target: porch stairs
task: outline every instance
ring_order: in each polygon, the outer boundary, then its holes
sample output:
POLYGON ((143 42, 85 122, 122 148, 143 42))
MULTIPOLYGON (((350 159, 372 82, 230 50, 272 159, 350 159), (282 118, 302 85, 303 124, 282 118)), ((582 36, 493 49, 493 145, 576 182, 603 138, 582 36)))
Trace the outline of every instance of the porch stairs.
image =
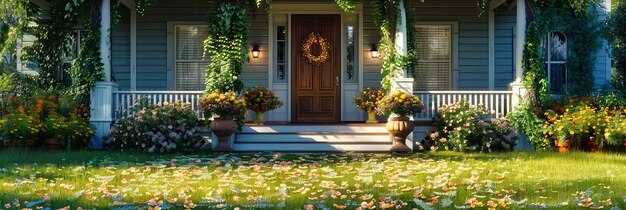
POLYGON ((347 151, 370 152, 388 152, 391 147, 391 141, 385 128, 384 124, 332 124, 328 125, 320 124, 300 124, 296 125, 250 125, 244 126, 242 132, 235 134, 233 149, 239 152, 273 151, 288 152, 342 152, 347 151))

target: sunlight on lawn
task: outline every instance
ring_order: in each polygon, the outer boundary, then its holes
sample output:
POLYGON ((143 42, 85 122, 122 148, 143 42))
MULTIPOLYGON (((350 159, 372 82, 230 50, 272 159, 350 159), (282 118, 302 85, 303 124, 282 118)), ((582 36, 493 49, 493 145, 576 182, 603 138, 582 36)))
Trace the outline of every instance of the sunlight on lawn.
POLYGON ((571 208, 576 206, 615 209, 626 207, 626 157, 614 154, 571 153, 563 155, 554 153, 520 152, 500 154, 469 154, 445 152, 408 155, 348 153, 344 154, 290 154, 270 153, 248 154, 209 154, 153 156, 142 154, 111 152, 78 152, 64 153, 0 151, 0 208, 59 208, 66 207, 130 209, 154 207, 182 209, 187 208, 233 208, 334 209, 412 209, 441 209, 505 207, 516 209, 525 207, 542 208, 562 207, 571 208))

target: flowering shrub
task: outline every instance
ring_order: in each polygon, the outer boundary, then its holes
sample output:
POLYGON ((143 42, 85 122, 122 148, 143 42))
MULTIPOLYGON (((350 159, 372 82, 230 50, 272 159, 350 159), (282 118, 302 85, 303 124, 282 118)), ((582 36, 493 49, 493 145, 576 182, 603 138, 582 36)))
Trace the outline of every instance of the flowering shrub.
POLYGON ((626 116, 618 115, 612 117, 610 122, 605 130, 604 136, 608 145, 622 145, 626 146, 626 116))
POLYGON ((470 106, 468 102, 462 99, 460 102, 439 107, 435 117, 434 118, 434 123, 437 130, 430 135, 434 147, 430 149, 439 149, 459 151, 465 151, 474 150, 471 148, 478 148, 480 144, 477 137, 476 138, 477 123, 484 120, 487 115, 482 106, 476 107, 470 106))
POLYGON ((175 151, 180 151, 199 148, 206 143, 201 137, 196 134, 198 118, 195 112, 191 109, 191 105, 179 102, 171 103, 166 102, 162 104, 152 104, 148 98, 142 98, 130 109, 132 113, 117 120, 110 131, 108 138, 105 142, 106 146, 124 149, 135 149, 161 153, 175 151))
POLYGON ((282 106, 284 104, 278 99, 280 98, 268 89, 264 87, 255 87, 244 92, 245 103, 248 108, 249 109, 254 111, 263 113, 272 110, 276 109, 282 106))
MULTIPOLYGON (((566 141, 576 146, 593 145, 603 146, 607 143, 604 137, 608 127, 613 127, 612 123, 621 124, 619 120, 613 122, 610 112, 608 108, 596 108, 586 104, 587 103, 579 103, 568 107, 563 115, 556 115, 550 110, 546 111, 545 115, 550 119, 543 126, 545 138, 549 141, 553 141, 560 144, 566 142, 566 141)), ((618 116, 617 119, 622 118, 618 116)))
POLYGON ((401 116, 412 116, 422 111, 423 104, 418 97, 404 91, 400 90, 395 90, 393 93, 384 97, 379 101, 377 103, 377 111, 380 115, 387 116, 391 115, 392 113, 401 116))
POLYGON ((91 128, 88 121, 81 117, 77 114, 72 114, 68 119, 56 113, 51 113, 44 121, 44 129, 47 135, 60 139, 62 146, 68 149, 75 148, 85 148, 88 144, 90 137, 93 136, 94 132, 91 128))
POLYGON ((42 130, 42 126, 37 115, 27 112, 22 109, 18 109, 11 113, 5 115, 0 128, 0 136, 4 141, 11 142, 15 144, 18 144, 27 139, 32 139, 36 138, 38 133, 42 130))
POLYGON ((199 107, 204 113, 207 118, 216 115, 222 117, 232 117, 238 124, 240 130, 244 123, 246 108, 246 102, 241 98, 236 96, 235 92, 229 91, 231 92, 222 93, 218 91, 213 91, 213 92, 204 94, 201 98, 199 102, 199 107))
POLYGON ((376 110, 378 101, 379 101, 385 97, 385 93, 384 92, 377 89, 373 89, 369 87, 362 91, 361 91, 360 95, 356 97, 355 96, 354 102, 358 108, 366 112, 371 112, 376 110))
POLYGON ((487 121, 488 114, 482 105, 477 106, 471 106, 466 100, 462 100, 456 103, 441 106, 433 120, 437 130, 433 132, 429 135, 429 143, 432 145, 431 150, 435 150, 439 149, 448 150, 469 152, 470 151, 481 151, 485 152, 500 151, 508 151, 513 149, 517 138, 517 134, 507 121, 495 119, 491 119, 491 121, 487 121))

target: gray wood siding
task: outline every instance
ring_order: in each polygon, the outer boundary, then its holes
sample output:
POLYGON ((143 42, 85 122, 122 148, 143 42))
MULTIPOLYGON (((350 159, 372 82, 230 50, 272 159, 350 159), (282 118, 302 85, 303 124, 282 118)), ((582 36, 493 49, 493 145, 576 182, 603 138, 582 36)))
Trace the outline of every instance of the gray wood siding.
MULTIPOLYGON (((144 16, 138 16, 137 21, 137 90, 167 90, 167 43, 174 40, 167 40, 167 21, 198 21, 205 22, 209 9, 205 0, 179 0, 177 1, 158 1, 147 9, 144 16)), ((246 87, 261 86, 267 86, 267 73, 268 55, 267 50, 268 30, 267 32, 268 21, 267 14, 264 14, 264 9, 260 9, 250 16, 249 21, 249 50, 255 43, 260 45, 261 50, 261 54, 260 58, 252 58, 250 54, 249 62, 244 63, 244 67, 240 78, 246 87)))
POLYGON ((514 38, 516 22, 516 10, 514 9, 510 11, 506 8, 501 8, 495 12, 495 80, 494 86, 495 90, 508 90, 510 84, 514 79, 514 38))
POLYGON ((372 13, 372 7, 366 3, 363 9, 363 52, 361 53, 363 57, 363 87, 381 88, 380 82, 382 78, 380 71, 382 63, 382 58, 372 58, 370 52, 372 45, 377 45, 380 39, 380 31, 378 27, 374 24, 375 19, 372 13))
POLYGON ((119 24, 112 25, 111 34, 111 60, 112 58, 111 68, 113 80, 118 84, 118 90, 130 90, 130 20, 130 10, 124 6, 120 6, 118 11, 121 16, 119 24))
MULTIPOLYGON (((595 55, 596 57, 594 68, 594 72, 595 86, 597 88, 602 88, 610 83, 611 77, 611 61, 609 51, 609 46, 606 40, 602 38, 602 47, 596 51, 595 55)), ((599 7, 598 6, 597 11, 599 16, 598 21, 603 22, 608 18, 607 8, 599 7)), ((601 0, 601 2, 605 1, 609 0, 601 0)))

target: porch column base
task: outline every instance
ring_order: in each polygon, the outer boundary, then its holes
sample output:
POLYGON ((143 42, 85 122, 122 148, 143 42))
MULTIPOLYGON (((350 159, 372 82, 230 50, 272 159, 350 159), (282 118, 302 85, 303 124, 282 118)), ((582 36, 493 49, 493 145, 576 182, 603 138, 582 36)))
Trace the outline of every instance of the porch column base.
POLYGON ((95 136, 101 139, 107 135, 111 127, 112 122, 115 120, 114 115, 113 92, 118 90, 118 85, 113 82, 97 82, 91 94, 90 99, 90 108, 91 106, 90 115, 91 113, 90 123, 95 126, 95 136))
POLYGON ((527 90, 526 88, 521 81, 517 80, 509 84, 509 90, 512 91, 512 98, 511 100, 512 104, 511 104, 514 111, 521 103, 522 103, 524 98, 526 95, 527 90))

